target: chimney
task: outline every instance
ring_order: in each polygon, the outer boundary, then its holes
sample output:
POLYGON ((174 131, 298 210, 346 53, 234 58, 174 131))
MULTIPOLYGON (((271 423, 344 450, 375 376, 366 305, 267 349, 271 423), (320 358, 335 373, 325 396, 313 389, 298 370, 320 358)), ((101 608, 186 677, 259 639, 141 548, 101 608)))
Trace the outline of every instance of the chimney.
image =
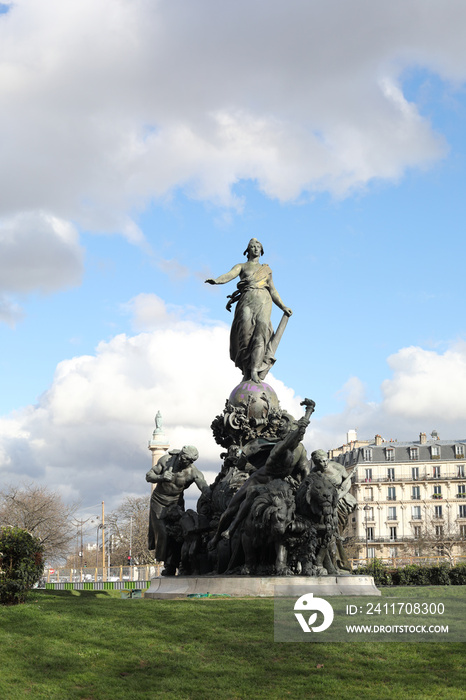
POLYGON ((376 435, 375 436, 375 445, 378 446, 382 444, 382 437, 378 434, 376 435))
POLYGON ((420 444, 422 445, 426 444, 427 440, 426 433, 420 433, 419 438, 420 444))

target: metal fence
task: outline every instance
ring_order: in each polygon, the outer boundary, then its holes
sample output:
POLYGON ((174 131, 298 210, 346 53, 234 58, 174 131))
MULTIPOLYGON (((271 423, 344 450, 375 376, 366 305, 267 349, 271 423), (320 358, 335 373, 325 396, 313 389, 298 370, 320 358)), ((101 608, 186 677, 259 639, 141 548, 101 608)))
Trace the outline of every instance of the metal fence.
POLYGON ((132 581, 149 581, 153 578, 160 576, 163 569, 163 564, 155 564, 157 565, 137 566, 126 566, 99 568, 97 567, 85 567, 77 569, 48 568, 44 572, 43 583, 69 583, 112 582, 114 583, 132 581))

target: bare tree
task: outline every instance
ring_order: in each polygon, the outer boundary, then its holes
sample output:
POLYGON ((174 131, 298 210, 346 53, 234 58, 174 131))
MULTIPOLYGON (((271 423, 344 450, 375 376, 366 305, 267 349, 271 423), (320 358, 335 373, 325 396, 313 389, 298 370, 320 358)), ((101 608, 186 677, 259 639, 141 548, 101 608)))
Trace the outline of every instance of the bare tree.
POLYGON ((107 516, 107 534, 109 545, 111 549, 111 562, 115 565, 127 565, 131 547, 132 563, 141 565, 148 564, 154 564, 155 560, 148 549, 148 535, 150 496, 145 497, 127 497, 123 503, 114 511, 107 516))
POLYGON ((44 555, 47 561, 56 563, 66 558, 74 543, 74 530, 71 520, 78 506, 65 504, 60 494, 50 490, 45 486, 31 485, 8 486, 0 492, 0 525, 20 527, 39 539, 44 548, 44 555))
POLYGON ((446 506, 441 502, 436 506, 426 506, 422 524, 417 525, 413 525, 413 540, 410 544, 414 554, 417 556, 441 556, 446 558, 453 562, 455 555, 462 554, 466 551, 466 543, 464 537, 461 533, 459 525, 452 516, 450 507, 446 506))

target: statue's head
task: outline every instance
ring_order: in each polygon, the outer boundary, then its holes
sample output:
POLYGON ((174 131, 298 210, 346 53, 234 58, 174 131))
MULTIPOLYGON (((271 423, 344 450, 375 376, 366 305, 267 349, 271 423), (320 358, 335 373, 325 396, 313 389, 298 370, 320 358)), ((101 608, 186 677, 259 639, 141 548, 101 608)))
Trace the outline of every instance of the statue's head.
POLYGON ((311 456, 312 460, 318 469, 323 470, 327 467, 328 463, 328 455, 324 450, 320 449, 312 452, 311 456))
POLYGON ((247 247, 243 254, 243 255, 247 255, 249 258, 249 256, 253 249, 259 249, 259 255, 263 255, 264 253, 263 247, 261 243, 256 238, 252 238, 249 242, 247 247))
POLYGON ((183 466, 188 466, 198 459, 199 455, 197 448, 193 446, 184 446, 181 450, 179 454, 179 460, 183 466))
POLYGON ((297 421, 292 415, 285 411, 283 411, 280 421, 278 429, 278 436, 283 440, 291 431, 295 430, 299 427, 297 421))

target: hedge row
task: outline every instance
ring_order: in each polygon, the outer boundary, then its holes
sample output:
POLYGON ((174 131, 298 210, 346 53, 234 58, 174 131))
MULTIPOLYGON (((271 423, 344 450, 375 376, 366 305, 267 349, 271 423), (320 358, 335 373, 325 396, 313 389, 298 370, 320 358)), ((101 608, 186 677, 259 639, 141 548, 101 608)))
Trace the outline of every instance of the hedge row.
POLYGON ((358 575, 368 575, 373 576, 376 585, 387 586, 416 585, 466 585, 466 564, 461 564, 454 566, 447 564, 443 564, 432 566, 408 565, 404 567, 395 569, 391 568, 378 559, 374 559, 369 565, 358 568, 354 573, 358 575))

